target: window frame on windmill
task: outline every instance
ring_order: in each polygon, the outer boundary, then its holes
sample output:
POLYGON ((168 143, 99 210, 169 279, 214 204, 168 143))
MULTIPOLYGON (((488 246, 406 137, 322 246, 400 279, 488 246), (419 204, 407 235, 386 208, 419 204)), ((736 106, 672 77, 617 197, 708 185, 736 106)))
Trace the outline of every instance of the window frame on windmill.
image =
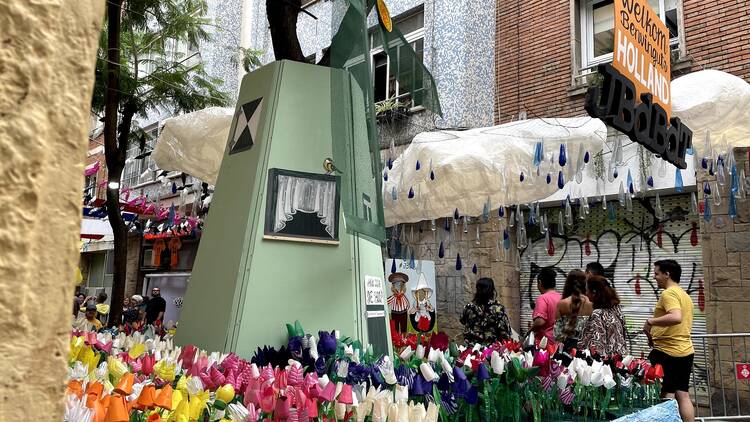
POLYGON ((234 116, 232 132, 229 142, 229 155, 231 155, 251 149, 254 143, 256 137, 261 114, 263 110, 263 97, 259 97, 238 106, 234 116))

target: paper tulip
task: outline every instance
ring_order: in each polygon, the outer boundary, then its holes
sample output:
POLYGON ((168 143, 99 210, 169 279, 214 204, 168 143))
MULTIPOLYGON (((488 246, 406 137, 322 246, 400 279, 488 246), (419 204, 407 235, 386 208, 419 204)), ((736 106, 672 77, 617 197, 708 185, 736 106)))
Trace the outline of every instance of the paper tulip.
POLYGON ((505 360, 501 357, 497 351, 493 351, 491 355, 491 365, 493 372, 498 375, 503 375, 505 368, 505 360))
POLYGON ((400 353, 399 357, 404 360, 409 360, 412 355, 414 354, 414 350, 409 346, 408 346, 400 353))
POLYGON ((352 391, 352 386, 348 384, 343 384, 342 387, 341 392, 339 393, 337 401, 340 403, 348 404, 349 405, 353 404, 352 391))
POLYGON ((121 378, 114 390, 115 393, 125 396, 132 394, 133 386, 135 379, 134 375, 131 373, 125 373, 121 378))
POLYGON ((477 375, 477 379, 481 381, 485 380, 490 379, 490 375, 484 363, 480 363, 478 368, 477 375))
POLYGON ((317 418, 318 416, 318 407, 317 400, 315 399, 308 399, 307 403, 306 404, 307 413, 308 417, 313 418, 317 418))
POLYGON ((123 361, 114 356, 109 356, 107 360, 109 372, 114 382, 118 382, 124 374, 128 372, 128 368, 123 361))
POLYGON ((419 344, 416 349, 416 354, 417 358, 422 359, 424 358, 425 354, 425 349, 423 345, 419 344))
POLYGON ((394 399, 396 403, 405 402, 408 400, 408 387, 406 386, 400 385, 396 385, 395 390, 395 395, 394 399))
POLYGON ((66 394, 71 395, 75 395, 79 399, 81 399, 83 395, 83 389, 82 384, 80 380, 73 379, 69 381, 66 390, 66 394))
POLYGON ((231 384, 225 384, 217 389, 215 395, 216 399, 221 401, 225 403, 230 403, 235 395, 235 390, 231 384))
POLYGON ((146 409, 152 409, 156 407, 155 400, 156 397, 155 392, 155 388, 153 384, 148 385, 144 386, 134 406, 136 408, 141 410, 146 409))
POLYGON ((440 378, 439 377, 433 369, 431 365, 430 364, 425 362, 425 363, 420 364, 420 371, 422 375, 426 381, 431 382, 435 381, 440 378))
POLYGON ((173 408, 172 395, 173 397, 173 390, 170 384, 166 384, 162 389, 160 389, 155 399, 155 404, 156 406, 166 410, 172 410, 173 408))
POLYGON ((150 414, 146 420, 148 422, 162 422, 162 419, 160 414, 155 412, 151 414, 150 414))
POLYGON ((130 418, 126 403, 124 397, 120 396, 111 397, 105 420, 107 422, 129 422, 130 418))

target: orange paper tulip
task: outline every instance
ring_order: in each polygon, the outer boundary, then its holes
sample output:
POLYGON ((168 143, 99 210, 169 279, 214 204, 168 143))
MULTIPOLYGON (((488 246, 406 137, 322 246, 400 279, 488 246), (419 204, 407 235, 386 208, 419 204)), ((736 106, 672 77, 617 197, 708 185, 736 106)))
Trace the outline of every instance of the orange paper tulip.
POLYGON ((155 400, 155 405, 163 409, 168 410, 172 410, 172 388, 170 384, 166 384, 162 389, 160 389, 158 394, 155 400))
MULTIPOLYGON (((98 401, 93 402, 91 407, 94 413, 93 417, 91 422, 105 422, 106 415, 107 411, 107 407, 104 404, 104 400, 98 401)), ((109 396, 107 396, 106 404, 108 407, 109 401, 109 396)))
POLYGON ((110 402, 105 420, 105 422, 129 422, 129 412, 128 412, 125 398, 121 396, 115 396, 110 399, 110 402))
POLYGON ((133 390, 134 376, 132 373, 125 373, 122 377, 115 388, 113 392, 126 396, 131 395, 133 390))
POLYGON ((147 409, 151 409, 155 407, 155 388, 153 384, 145 385, 138 398, 134 407, 141 410, 147 409))
POLYGON ((97 381, 93 381, 88 383, 86 390, 86 394, 89 395, 94 394, 97 398, 97 399, 101 398, 103 392, 104 386, 101 382, 97 381))
POLYGON ((162 419, 159 413, 154 412, 147 418, 147 422, 162 422, 162 419))
POLYGON ((83 394, 83 390, 81 381, 79 380, 70 380, 67 386, 66 393, 66 394, 70 395, 74 395, 79 399, 81 398, 83 394))

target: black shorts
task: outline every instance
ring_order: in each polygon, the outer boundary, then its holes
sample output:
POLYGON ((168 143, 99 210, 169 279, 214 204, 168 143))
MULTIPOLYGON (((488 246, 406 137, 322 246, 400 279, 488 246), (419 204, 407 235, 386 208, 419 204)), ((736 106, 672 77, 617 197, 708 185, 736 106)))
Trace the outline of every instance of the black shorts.
POLYGON ((674 357, 654 348, 649 355, 649 359, 652 365, 660 364, 663 367, 664 377, 661 390, 665 393, 674 393, 678 390, 688 392, 690 376, 693 364, 694 354, 682 357, 674 357))

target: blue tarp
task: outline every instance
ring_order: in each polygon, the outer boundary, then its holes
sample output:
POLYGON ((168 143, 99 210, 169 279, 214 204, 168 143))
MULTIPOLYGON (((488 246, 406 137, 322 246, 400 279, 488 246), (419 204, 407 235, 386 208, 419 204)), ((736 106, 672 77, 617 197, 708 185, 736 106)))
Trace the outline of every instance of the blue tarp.
POLYGON ((616 419, 615 422, 681 422, 678 410, 678 406, 676 400, 670 400, 663 403, 648 408, 633 414, 616 419))

